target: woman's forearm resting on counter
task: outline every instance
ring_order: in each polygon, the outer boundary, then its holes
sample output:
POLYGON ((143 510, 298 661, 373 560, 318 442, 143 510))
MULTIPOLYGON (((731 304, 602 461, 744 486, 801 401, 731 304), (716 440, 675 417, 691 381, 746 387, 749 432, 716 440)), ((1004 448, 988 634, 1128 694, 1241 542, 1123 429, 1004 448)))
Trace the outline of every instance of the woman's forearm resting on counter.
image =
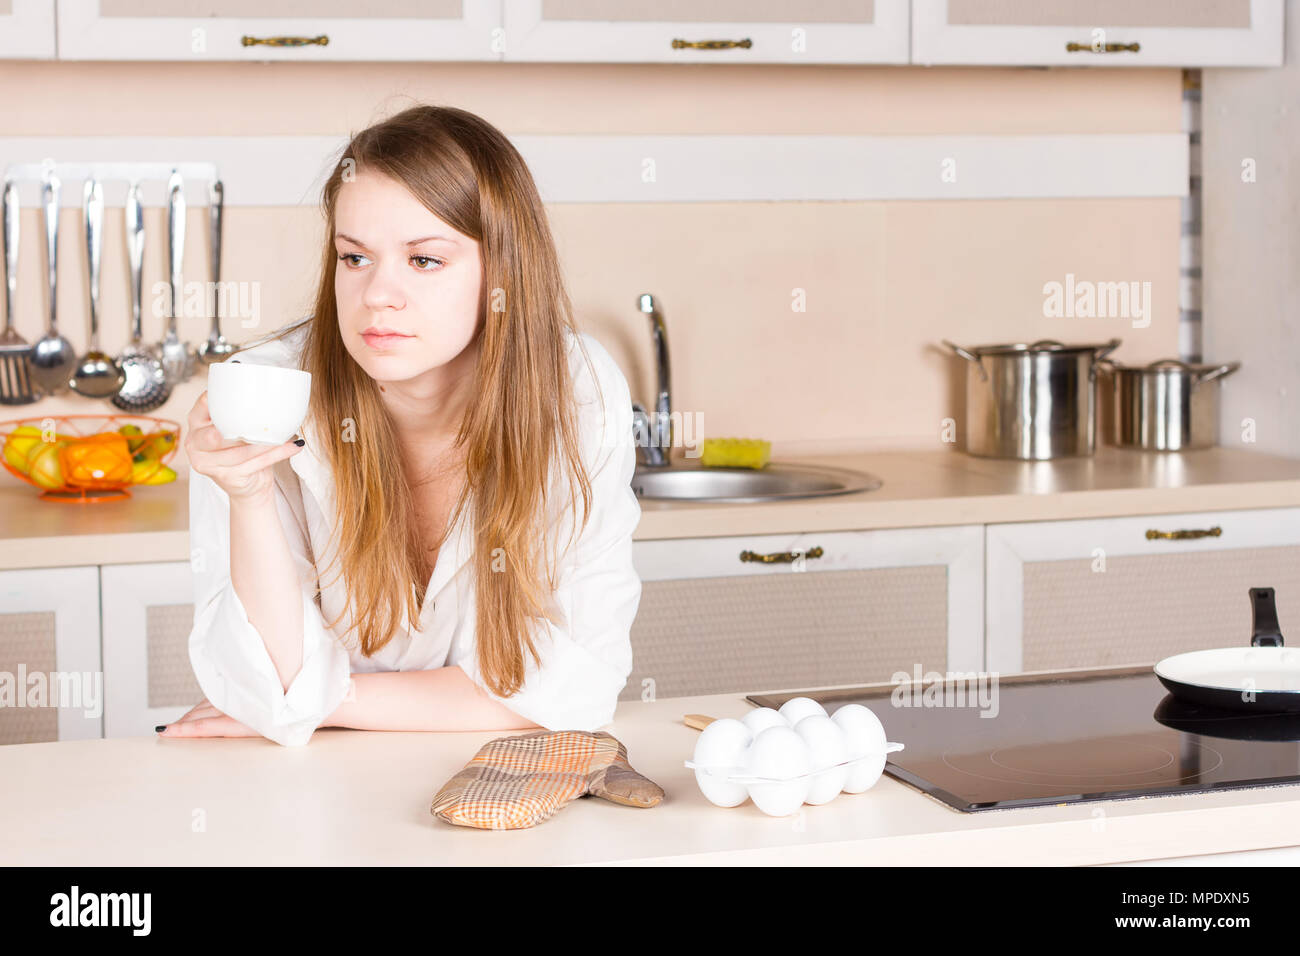
POLYGON ((300 599, 301 587, 293 559, 276 508, 275 499, 269 495, 265 499, 232 501, 230 511, 230 574, 233 587, 247 613, 248 620, 262 637, 283 689, 287 690, 301 669, 303 657, 303 613, 300 599))
MULTIPOLYGON (((304 654, 302 584, 272 496, 255 500, 232 500, 230 514, 230 573, 232 585, 251 623, 261 638, 286 694, 303 667, 304 654)), ((536 725, 489 696, 456 665, 436 669, 352 674, 348 697, 319 726, 368 730, 459 731, 537 729, 536 725)))
POLYGON ((407 731, 464 731, 537 729, 536 725, 487 695, 458 667, 453 665, 434 669, 353 674, 349 697, 319 726, 372 730, 407 731))

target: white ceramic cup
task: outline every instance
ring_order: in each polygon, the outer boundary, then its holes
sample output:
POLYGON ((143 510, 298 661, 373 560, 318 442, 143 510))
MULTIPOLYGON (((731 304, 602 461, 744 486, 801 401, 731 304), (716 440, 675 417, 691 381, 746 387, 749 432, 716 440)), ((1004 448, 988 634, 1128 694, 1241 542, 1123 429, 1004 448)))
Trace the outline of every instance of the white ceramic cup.
POLYGON ((302 370, 242 362, 235 358, 211 365, 208 370, 208 408, 211 421, 227 441, 239 439, 256 444, 281 444, 295 435, 306 416, 310 394, 311 374, 302 370))

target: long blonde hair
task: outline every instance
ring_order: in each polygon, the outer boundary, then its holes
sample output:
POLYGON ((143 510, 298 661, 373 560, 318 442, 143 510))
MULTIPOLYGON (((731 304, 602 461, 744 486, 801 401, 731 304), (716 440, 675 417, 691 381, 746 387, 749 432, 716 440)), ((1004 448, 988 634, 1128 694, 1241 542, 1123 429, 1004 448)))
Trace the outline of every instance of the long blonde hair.
MULTIPOLYGON (((525 675, 524 649, 540 664, 532 630, 542 618, 554 619, 547 602, 555 587, 555 559, 546 565, 544 588, 538 545, 548 537, 548 488, 561 458, 573 480, 561 475, 576 514, 581 496, 581 534, 590 511, 590 481, 579 455, 574 389, 568 367, 566 330, 578 337, 545 211, 527 166, 508 138, 480 117, 457 108, 422 105, 409 108, 354 135, 324 185, 321 205, 327 222, 321 272, 300 365, 314 377, 308 413, 335 481, 339 533, 330 569, 341 560, 348 602, 331 627, 351 608, 360 650, 369 657, 389 642, 400 622, 403 603, 411 626, 416 628, 426 586, 412 488, 403 468, 393 466, 393 450, 402 447, 374 380, 351 358, 340 335, 333 274, 338 262, 334 244, 335 208, 340 185, 353 173, 369 169, 403 184, 426 208, 461 233, 479 241, 483 272, 477 335, 481 338, 471 402, 459 427, 453 449, 464 449, 464 479, 447 528, 454 528, 468 502, 473 504, 477 660, 484 682, 495 695, 508 698, 521 688, 525 675), (343 422, 355 421, 355 441, 344 441, 343 422)), ((304 325, 299 322, 272 337, 281 338, 304 325)))

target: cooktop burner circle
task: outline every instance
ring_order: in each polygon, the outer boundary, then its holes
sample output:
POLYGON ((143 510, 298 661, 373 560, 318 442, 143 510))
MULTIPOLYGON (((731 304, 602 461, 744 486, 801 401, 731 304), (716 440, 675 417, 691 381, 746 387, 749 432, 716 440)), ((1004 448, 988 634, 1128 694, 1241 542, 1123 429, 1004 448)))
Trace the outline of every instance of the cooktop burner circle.
MULTIPOLYGON (((1197 751, 1195 768, 1170 774, 1169 767, 1178 767, 1179 761, 1165 746, 1140 740, 1112 739, 1042 743, 998 748, 985 754, 943 754, 944 764, 961 773, 991 780, 1049 787, 1103 785, 1123 786, 1129 783, 1139 783, 1154 775, 1165 781, 1199 778, 1219 767, 1224 761, 1219 752, 1198 742, 1185 741, 1185 748, 1197 751)), ((1181 759, 1185 762, 1194 755, 1187 751, 1181 759)))

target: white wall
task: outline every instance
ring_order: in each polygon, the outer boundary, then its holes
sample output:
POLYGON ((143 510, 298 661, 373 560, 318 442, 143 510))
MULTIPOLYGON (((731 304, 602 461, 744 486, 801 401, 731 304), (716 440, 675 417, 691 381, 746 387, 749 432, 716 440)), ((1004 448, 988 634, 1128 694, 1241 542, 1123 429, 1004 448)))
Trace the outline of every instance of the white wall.
POLYGON ((1205 69, 1202 76, 1203 274, 1203 353, 1205 362, 1240 360, 1243 368, 1222 383, 1220 444, 1300 458, 1300 258, 1300 0, 1286 0, 1286 65, 1277 69, 1205 69), (1256 444, 1244 443, 1242 421, 1254 421, 1256 444), (1243 182, 1243 163, 1253 162, 1255 182, 1243 182))

